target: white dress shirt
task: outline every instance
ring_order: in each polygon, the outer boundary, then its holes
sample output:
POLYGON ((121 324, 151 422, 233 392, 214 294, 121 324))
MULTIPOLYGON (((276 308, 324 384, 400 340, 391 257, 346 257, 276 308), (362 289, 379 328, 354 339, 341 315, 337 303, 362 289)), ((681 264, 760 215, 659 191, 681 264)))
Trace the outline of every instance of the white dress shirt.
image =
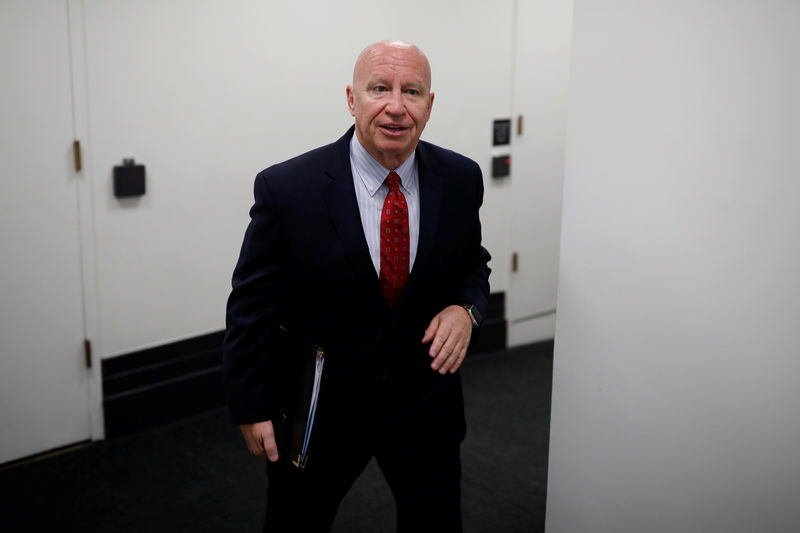
POLYGON ((395 169, 387 169, 375 160, 358 141, 356 132, 350 141, 350 159, 357 201, 363 228, 376 274, 380 274, 380 231, 381 213, 389 188, 384 182, 390 171, 394 170, 400 177, 400 187, 405 197, 408 209, 409 223, 409 270, 412 269, 417 251, 419 232, 419 183, 415 152, 405 161, 395 169))

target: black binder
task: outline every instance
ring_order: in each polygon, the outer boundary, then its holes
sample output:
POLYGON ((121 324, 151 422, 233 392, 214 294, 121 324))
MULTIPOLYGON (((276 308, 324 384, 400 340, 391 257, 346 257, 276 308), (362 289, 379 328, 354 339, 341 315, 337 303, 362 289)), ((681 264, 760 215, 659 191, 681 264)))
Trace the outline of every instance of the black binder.
POLYGON ((315 417, 319 401, 325 355, 325 351, 322 346, 293 334, 281 325, 282 346, 286 372, 280 409, 280 422, 278 430, 278 442, 279 454, 291 461, 291 464, 300 469, 305 469, 309 459, 309 451, 313 449, 311 440, 315 417))

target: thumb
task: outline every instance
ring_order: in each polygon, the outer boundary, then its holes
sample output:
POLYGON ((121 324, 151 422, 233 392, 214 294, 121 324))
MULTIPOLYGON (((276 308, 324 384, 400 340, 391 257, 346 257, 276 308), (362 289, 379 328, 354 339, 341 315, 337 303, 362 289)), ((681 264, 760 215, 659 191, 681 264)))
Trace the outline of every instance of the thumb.
POLYGON ((439 321, 439 317, 437 314, 431 321, 429 325, 424 334, 424 336, 421 342, 424 344, 432 341, 438 328, 439 321))

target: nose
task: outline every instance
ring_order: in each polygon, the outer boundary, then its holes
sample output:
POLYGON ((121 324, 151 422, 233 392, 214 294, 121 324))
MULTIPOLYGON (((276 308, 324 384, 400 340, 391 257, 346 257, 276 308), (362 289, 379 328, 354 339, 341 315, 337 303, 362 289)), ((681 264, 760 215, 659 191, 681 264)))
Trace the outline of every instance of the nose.
POLYGON ((394 115, 401 115, 405 112, 405 108, 402 91, 398 89, 393 90, 390 98, 386 105, 386 109, 387 113, 394 115))

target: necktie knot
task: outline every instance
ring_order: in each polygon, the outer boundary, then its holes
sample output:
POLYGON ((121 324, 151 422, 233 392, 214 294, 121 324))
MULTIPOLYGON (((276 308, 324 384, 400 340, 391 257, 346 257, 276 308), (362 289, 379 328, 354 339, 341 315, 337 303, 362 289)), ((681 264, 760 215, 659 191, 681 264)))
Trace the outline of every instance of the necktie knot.
POLYGON ((392 171, 388 175, 385 180, 385 182, 389 188, 391 192, 397 192, 399 189, 399 184, 400 180, 399 176, 396 172, 392 171))

